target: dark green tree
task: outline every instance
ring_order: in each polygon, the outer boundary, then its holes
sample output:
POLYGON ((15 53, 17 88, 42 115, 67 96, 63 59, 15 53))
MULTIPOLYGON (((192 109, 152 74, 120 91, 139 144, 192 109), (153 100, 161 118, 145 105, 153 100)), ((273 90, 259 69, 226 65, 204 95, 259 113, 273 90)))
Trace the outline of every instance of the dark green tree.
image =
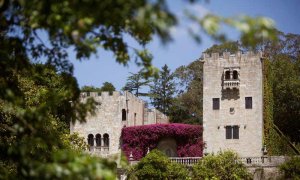
POLYGON ((240 51, 242 46, 241 45, 238 41, 227 41, 229 42, 225 42, 220 44, 214 45, 211 47, 205 50, 204 52, 209 54, 213 53, 217 53, 222 54, 224 52, 236 53, 236 52, 240 51))
POLYGON ((281 164, 279 168, 281 172, 283 172, 284 179, 292 179, 296 180, 300 179, 300 158, 298 157, 292 157, 290 160, 282 164, 281 164))
POLYGON ((150 80, 145 79, 144 74, 143 76, 142 70, 137 73, 129 73, 132 75, 127 78, 127 82, 124 88, 122 89, 128 91, 135 94, 137 96, 146 96, 149 94, 145 93, 139 91, 142 89, 140 88, 149 86, 150 80))
POLYGON ((116 90, 113 84, 109 82, 104 82, 102 86, 103 87, 97 88, 99 87, 89 86, 84 86, 81 88, 81 92, 96 92, 100 93, 104 91, 106 91, 110 93, 111 95, 112 93, 112 92, 116 90))
POLYGON ((155 108, 168 115, 173 101, 173 95, 174 97, 176 91, 175 86, 174 77, 167 65, 164 65, 159 73, 158 77, 155 77, 151 86, 150 87, 150 95, 151 103, 155 108))
POLYGON ((170 121, 179 123, 196 124, 202 123, 202 105, 203 87, 202 76, 203 76, 202 72, 203 68, 201 62, 197 60, 191 63, 187 66, 182 66, 176 69, 174 73, 175 80, 177 83, 177 89, 179 89, 179 92, 175 98, 170 109, 170 121))
POLYGON ((300 143, 300 128, 299 123, 300 113, 299 109, 300 105, 300 101, 298 101, 300 97, 299 87, 300 81, 300 73, 299 69, 300 59, 300 35, 294 34, 285 34, 277 30, 278 37, 278 41, 266 41, 262 43, 257 46, 256 50, 263 50, 265 58, 270 60, 270 72, 272 73, 268 81, 270 81, 273 101, 272 112, 273 116, 271 121, 293 142, 300 143))
POLYGON ((81 88, 81 92, 96 92, 101 93, 101 88, 99 88, 92 86, 84 86, 81 88))
POLYGON ((101 88, 102 93, 104 91, 110 92, 108 93, 112 94, 112 92, 116 90, 113 84, 109 82, 104 82, 101 88))

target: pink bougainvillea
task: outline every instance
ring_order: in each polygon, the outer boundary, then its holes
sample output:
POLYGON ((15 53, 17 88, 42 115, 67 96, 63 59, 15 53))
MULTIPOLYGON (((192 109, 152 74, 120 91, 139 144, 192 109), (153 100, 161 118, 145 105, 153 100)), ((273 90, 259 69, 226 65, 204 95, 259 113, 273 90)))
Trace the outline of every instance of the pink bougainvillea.
POLYGON ((132 151, 133 158, 137 160, 144 157, 149 147, 150 150, 155 148, 160 140, 164 138, 169 137, 175 139, 177 144, 177 155, 180 157, 197 157, 202 156, 202 148, 203 144, 202 137, 202 126, 198 125, 178 124, 175 123, 171 124, 161 124, 147 125, 131 127, 127 127, 122 129, 121 142, 122 140, 122 149, 128 158, 132 151))

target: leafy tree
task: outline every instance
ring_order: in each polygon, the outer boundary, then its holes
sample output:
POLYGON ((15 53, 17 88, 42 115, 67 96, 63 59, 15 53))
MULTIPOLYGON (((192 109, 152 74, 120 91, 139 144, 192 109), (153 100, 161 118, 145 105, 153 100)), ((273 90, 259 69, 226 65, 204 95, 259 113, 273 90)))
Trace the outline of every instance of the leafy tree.
POLYGON ((96 92, 101 93, 101 88, 99 88, 92 86, 84 86, 81 88, 81 92, 96 92))
POLYGON ((116 90, 113 84, 109 82, 104 82, 101 88, 102 93, 104 91, 105 91, 109 92, 110 94, 114 93, 112 92, 116 90))
POLYGON ((133 93, 137 96, 146 96, 149 94, 140 92, 140 90, 142 87, 149 86, 150 80, 146 80, 143 75, 142 71, 137 72, 139 73, 129 73, 132 75, 127 78, 127 82, 124 88, 123 89, 133 93))
POLYGON ((203 84, 202 79, 203 81, 203 64, 198 60, 191 63, 187 66, 182 66, 176 69, 173 74, 177 83, 177 87, 180 88, 179 93, 173 102, 170 112, 170 120, 173 122, 178 122, 192 124, 198 124, 202 122, 202 108, 203 84))
POLYGON ((193 179, 208 179, 225 180, 252 179, 251 175, 250 174, 242 163, 238 161, 237 156, 235 153, 228 151, 224 152, 220 152, 216 155, 209 155, 202 158, 197 164, 193 166, 193 179))
POLYGON ((221 44, 215 45, 214 45, 211 47, 205 50, 204 52, 209 54, 213 53, 217 53, 222 54, 220 53, 226 52, 235 53, 241 50, 241 46, 239 42, 237 41, 227 41, 229 42, 225 42, 221 44))
POLYGON ((104 91, 106 91, 110 93, 111 95, 112 93, 112 92, 116 90, 113 84, 109 82, 104 82, 102 86, 103 87, 97 88, 99 87, 89 86, 84 86, 81 88, 81 92, 96 92, 100 93, 104 91))
POLYGON ((298 157, 292 157, 290 160, 279 166, 280 170, 280 171, 284 173, 284 179, 290 179, 299 180, 300 178, 300 158, 298 157))
MULTIPOLYGON (((299 67, 300 61, 300 35, 294 34, 285 34, 277 30, 278 37, 278 41, 266 41, 256 46, 256 50, 263 50, 265 58, 269 60, 270 71, 268 80, 270 85, 269 89, 272 93, 272 113, 271 111, 272 117, 271 118, 273 123, 278 126, 281 131, 293 142, 300 143, 300 128, 299 124, 300 112, 299 113, 300 102, 297 100, 300 98, 299 94, 300 74, 299 67)), ((282 151, 281 154, 284 154, 288 151, 282 151)), ((277 144, 276 140, 271 143, 277 144)), ((278 148, 273 150, 277 151, 278 148)))
POLYGON ((153 150, 148 154, 136 165, 135 165, 129 169, 128 178, 129 179, 181 179, 188 179, 188 172, 185 167, 181 165, 176 163, 172 163, 163 153, 157 150, 153 150))
POLYGON ((107 173, 107 177, 114 177, 113 169, 111 165, 104 167, 101 165, 101 161, 91 159, 88 155, 84 155, 79 148, 74 147, 70 142, 76 142, 73 137, 69 140, 64 135, 69 133, 68 126, 71 120, 75 120, 84 121, 87 112, 91 112, 94 106, 90 99, 85 106, 78 101, 79 90, 75 79, 71 76, 65 73, 61 73, 57 74, 55 68, 50 65, 42 65, 38 64, 32 65, 23 57, 12 55, 10 60, 15 63, 6 65, 6 70, 0 71, 7 76, 1 76, 1 87, 10 84, 5 93, 1 93, 1 97, 0 114, 2 119, 0 132, 1 136, 0 146, 1 152, 0 164, 1 178, 11 177, 26 178, 44 178, 48 179, 57 178, 70 178, 74 176, 82 176, 103 178, 106 174, 97 174, 94 172, 101 171, 107 173), (21 63, 27 63, 26 68, 22 66, 17 67, 18 60, 21 63), (94 170, 88 172, 83 169, 89 166, 94 170), (56 170, 60 168, 62 172, 56 170), (72 101, 72 106, 69 102, 72 101))
POLYGON ((278 55, 275 60, 272 64, 274 76, 273 83, 274 105, 274 123, 286 134, 290 137, 293 142, 300 142, 300 101, 299 103, 300 95, 300 74, 297 70, 294 63, 292 61, 287 55, 278 55))
POLYGON ((155 108, 159 110, 165 114, 169 114, 169 111, 172 104, 174 93, 175 95, 175 86, 174 77, 167 65, 164 65, 159 73, 159 76, 154 78, 153 83, 150 87, 150 95, 151 103, 155 108))

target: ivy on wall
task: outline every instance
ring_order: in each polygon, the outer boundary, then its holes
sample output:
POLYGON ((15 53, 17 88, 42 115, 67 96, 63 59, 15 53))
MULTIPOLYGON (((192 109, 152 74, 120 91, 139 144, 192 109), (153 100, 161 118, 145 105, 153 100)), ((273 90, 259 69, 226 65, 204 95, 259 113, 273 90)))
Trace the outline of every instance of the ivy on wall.
POLYGON ((264 96, 263 97, 263 105, 264 133, 264 143, 266 146, 268 155, 291 155, 295 154, 294 152, 289 145, 287 140, 281 135, 276 131, 276 128, 274 124, 273 115, 273 108, 274 104, 273 93, 273 78, 272 65, 269 59, 264 59, 263 62, 263 83, 264 87, 263 92, 264 96))
POLYGON ((177 155, 180 157, 198 157, 202 156, 202 146, 203 148, 202 132, 203 128, 199 125, 194 125, 171 123, 173 124, 159 124, 139 126, 131 127, 127 127, 122 129, 121 139, 122 143, 122 149, 128 159, 131 153, 132 153, 134 159, 137 160, 143 157, 147 154, 148 148, 151 150, 157 147, 160 140, 167 137, 172 138, 176 140, 177 146, 177 155))

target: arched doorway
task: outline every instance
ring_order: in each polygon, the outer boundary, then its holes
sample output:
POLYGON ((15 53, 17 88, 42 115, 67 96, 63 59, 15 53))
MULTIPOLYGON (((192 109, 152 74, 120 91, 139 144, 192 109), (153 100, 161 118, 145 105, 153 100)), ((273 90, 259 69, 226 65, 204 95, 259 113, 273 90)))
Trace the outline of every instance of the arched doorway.
POLYGON ((175 139, 171 138, 164 138, 160 140, 158 144, 157 149, 161 151, 166 155, 169 157, 177 157, 177 144, 175 139))

